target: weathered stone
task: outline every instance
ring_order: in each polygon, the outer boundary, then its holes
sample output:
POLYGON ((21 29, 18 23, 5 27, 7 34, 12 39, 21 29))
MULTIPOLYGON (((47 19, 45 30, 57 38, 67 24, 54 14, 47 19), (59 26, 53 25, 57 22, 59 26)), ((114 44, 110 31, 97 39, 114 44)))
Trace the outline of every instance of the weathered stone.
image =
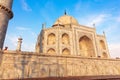
POLYGON ((2 60, 0 66, 0 79, 4 79, 21 78, 28 78, 45 77, 58 77, 75 76, 90 76, 109 75, 120 75, 120 60, 118 59, 112 59, 94 58, 86 58, 75 56, 68 56, 50 55, 39 55, 36 53, 33 54, 33 52, 21 52, 21 54, 15 53, 15 51, 6 51, 4 52, 0 52, 0 54, 2 54, 1 58, 2 60), (32 57, 29 56, 32 55, 32 57), (20 59, 17 59, 18 58, 20 59))
POLYGON ((0 0, 0 49, 3 49, 3 46, 6 34, 8 24, 9 20, 9 19, 13 17, 13 14, 11 10, 12 6, 12 4, 13 0, 0 0))

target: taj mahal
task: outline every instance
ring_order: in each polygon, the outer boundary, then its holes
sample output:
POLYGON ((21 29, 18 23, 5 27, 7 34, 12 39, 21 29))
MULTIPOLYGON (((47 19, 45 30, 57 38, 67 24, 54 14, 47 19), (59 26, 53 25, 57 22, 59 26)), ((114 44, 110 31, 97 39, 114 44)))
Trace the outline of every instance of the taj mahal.
POLYGON ((120 59, 111 59, 107 44, 105 32, 104 31, 102 35, 100 35, 96 33, 96 28, 83 25, 80 25, 77 20, 73 17, 67 14, 66 12, 56 20, 50 28, 46 28, 45 24, 41 25, 42 29, 36 40, 37 42, 36 41, 35 51, 33 52, 23 51, 21 50, 22 42, 22 38, 18 38, 17 50, 3 50, 3 47, 7 29, 9 20, 13 18, 12 5, 13 0, 0 0, 0 79, 14 79, 33 78, 37 78, 43 77, 41 78, 48 77, 58 77, 79 76, 91 76, 112 75, 112 76, 116 75, 120 75, 120 59))
POLYGON ((104 32, 103 31, 103 35, 100 35, 96 34, 96 29, 94 28, 89 27, 81 25, 78 22, 75 18, 66 14, 66 11, 65 14, 56 20, 56 21, 51 28, 46 29, 44 24, 43 23, 43 28, 40 34, 39 34, 36 46, 36 52, 41 53, 55 55, 71 55, 85 57, 97 57, 106 58, 110 58, 110 57, 109 53, 105 36, 104 32))

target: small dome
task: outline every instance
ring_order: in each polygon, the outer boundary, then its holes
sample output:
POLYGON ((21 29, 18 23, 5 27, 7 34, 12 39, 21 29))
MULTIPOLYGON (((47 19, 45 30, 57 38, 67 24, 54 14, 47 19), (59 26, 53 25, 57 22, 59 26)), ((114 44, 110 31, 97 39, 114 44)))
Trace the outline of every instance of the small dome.
POLYGON ((64 15, 59 18, 57 20, 54 24, 54 25, 59 24, 63 25, 70 24, 78 25, 79 24, 77 20, 73 17, 68 15, 64 15))

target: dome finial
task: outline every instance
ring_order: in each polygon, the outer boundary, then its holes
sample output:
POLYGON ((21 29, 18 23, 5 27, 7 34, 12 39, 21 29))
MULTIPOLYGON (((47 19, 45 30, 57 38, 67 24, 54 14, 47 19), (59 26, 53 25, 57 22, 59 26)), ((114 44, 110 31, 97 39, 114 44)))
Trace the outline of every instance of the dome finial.
POLYGON ((66 15, 67 14, 65 9, 64 15, 66 15))
POLYGON ((96 26, 96 24, 94 22, 93 25, 94 29, 96 26))

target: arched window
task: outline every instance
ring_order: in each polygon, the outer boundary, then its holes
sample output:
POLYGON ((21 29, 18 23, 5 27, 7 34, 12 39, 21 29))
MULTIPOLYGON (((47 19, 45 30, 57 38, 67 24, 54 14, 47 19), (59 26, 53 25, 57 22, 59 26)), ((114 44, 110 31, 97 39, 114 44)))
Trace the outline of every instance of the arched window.
POLYGON ((100 45, 101 49, 105 49, 104 50, 106 49, 105 44, 103 40, 100 40, 100 45))
POLYGON ((95 57, 94 49, 93 44, 91 40, 92 39, 90 39, 86 36, 84 36, 80 38, 79 41, 79 47, 81 56, 90 57, 95 57))
POLYGON ((55 34, 52 33, 48 35, 47 44, 50 45, 55 44, 55 39, 56 41, 55 36, 55 34))
POLYGON ((103 58, 108 58, 108 57, 107 53, 103 52, 102 55, 103 58))
POLYGON ((46 52, 49 54, 55 54, 55 50, 52 48, 51 48, 46 52))
POLYGON ((65 48, 64 50, 63 48, 62 55, 70 55, 70 53, 69 49, 65 48))
POLYGON ((62 44, 68 45, 69 43, 69 35, 65 33, 62 35, 62 44))

